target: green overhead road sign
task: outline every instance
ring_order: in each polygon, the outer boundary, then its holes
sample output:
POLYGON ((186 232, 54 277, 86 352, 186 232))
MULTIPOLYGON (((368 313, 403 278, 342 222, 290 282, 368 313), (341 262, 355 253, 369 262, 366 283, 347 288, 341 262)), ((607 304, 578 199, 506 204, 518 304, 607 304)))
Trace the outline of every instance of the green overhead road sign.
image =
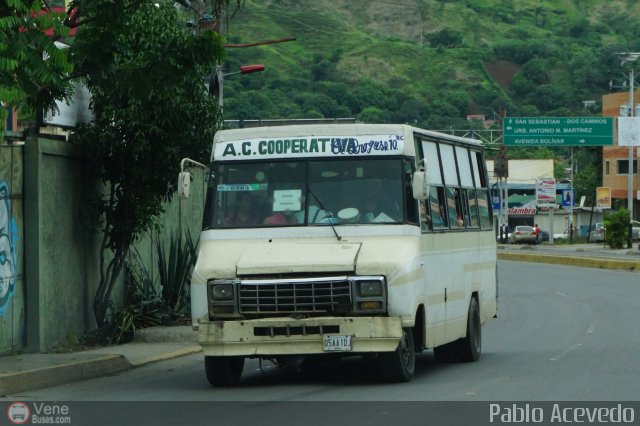
POLYGON ((511 146, 598 146, 613 145, 613 118, 609 117, 504 117, 503 122, 503 137, 504 145, 511 146))

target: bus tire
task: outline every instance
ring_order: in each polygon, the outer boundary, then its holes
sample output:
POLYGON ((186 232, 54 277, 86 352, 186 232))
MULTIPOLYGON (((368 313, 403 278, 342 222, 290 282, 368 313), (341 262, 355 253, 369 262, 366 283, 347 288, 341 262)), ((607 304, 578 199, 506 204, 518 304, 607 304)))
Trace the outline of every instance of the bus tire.
POLYGON ((205 356, 205 371, 208 382, 213 386, 223 386, 227 387, 236 386, 239 384, 244 365, 245 358, 241 356, 205 356))
POLYGON ((414 375, 415 369, 415 348, 412 328, 404 328, 402 338, 394 352, 386 352, 380 353, 378 359, 379 367, 384 378, 388 381, 398 383, 410 381, 414 375))
POLYGON ((481 328, 479 306, 476 298, 472 297, 470 302, 467 323, 467 330, 466 337, 458 341, 458 354, 461 361, 466 362, 475 362, 480 358, 481 352, 481 328))

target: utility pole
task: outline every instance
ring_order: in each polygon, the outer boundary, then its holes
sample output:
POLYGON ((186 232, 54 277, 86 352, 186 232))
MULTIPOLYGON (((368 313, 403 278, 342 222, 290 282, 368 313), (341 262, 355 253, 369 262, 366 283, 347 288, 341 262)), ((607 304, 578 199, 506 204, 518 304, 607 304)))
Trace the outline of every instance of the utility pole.
MULTIPOLYGON (((223 62, 218 61, 213 72, 213 77, 210 81, 210 93, 216 95, 220 112, 222 112, 224 101, 224 96, 223 85, 224 87, 223 62), (211 87, 212 83, 214 91, 211 93, 211 87)), ((214 16, 215 22, 213 30, 220 35, 222 35, 224 30, 225 6, 225 2, 214 1, 214 9, 215 11, 214 16)))
MULTIPOLYGON (((224 80, 225 74, 223 70, 223 62, 218 62, 215 68, 212 72, 209 83, 209 93, 216 98, 221 113, 224 106, 224 80)), ((224 25, 226 17, 226 2, 213 0, 213 15, 214 20, 212 24, 204 22, 202 27, 211 27, 218 35, 223 35, 225 30, 224 25)), ((223 46, 226 48, 241 48, 292 41, 296 41, 296 37, 287 37, 274 40, 256 42, 250 43, 230 44, 228 43, 223 46)), ((246 74, 264 70, 264 65, 247 66, 240 67, 240 73, 246 74)), ((226 74, 227 75, 235 74, 237 72, 226 74)))
MULTIPOLYGON (((627 194, 629 219, 628 230, 628 248, 632 248, 632 226, 630 221, 634 219, 633 206, 634 208, 633 189, 634 174, 633 171, 633 160, 634 146, 630 144, 628 152, 628 189, 627 194)), ((630 91, 629 112, 629 117, 634 117, 635 113, 634 91, 635 81, 634 68, 632 64, 630 71, 629 78, 630 91)), ((621 66, 628 62, 633 63, 640 57, 640 52, 623 52, 617 53, 621 58, 621 66)))

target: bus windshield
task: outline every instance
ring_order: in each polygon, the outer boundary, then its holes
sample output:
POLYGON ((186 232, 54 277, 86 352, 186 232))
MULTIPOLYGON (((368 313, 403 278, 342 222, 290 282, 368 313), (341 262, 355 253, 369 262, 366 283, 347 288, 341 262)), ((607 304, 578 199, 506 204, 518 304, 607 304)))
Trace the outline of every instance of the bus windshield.
POLYGON ((246 227, 363 224, 381 224, 402 223, 404 219, 403 196, 405 192, 403 174, 403 163, 400 158, 392 159, 364 159, 296 161, 219 163, 213 167, 215 178, 210 183, 205 228, 235 228, 246 227))

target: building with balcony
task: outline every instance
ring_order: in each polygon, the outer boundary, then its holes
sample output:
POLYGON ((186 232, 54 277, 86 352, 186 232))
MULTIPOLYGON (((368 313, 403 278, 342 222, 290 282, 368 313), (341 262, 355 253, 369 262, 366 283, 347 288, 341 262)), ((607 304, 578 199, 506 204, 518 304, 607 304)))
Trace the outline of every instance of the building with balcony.
MULTIPOLYGON (((608 147, 603 147, 603 154, 602 175, 603 186, 611 188, 612 205, 615 206, 627 207, 627 203, 629 183, 628 177, 629 171, 629 146, 617 146, 617 134, 614 134, 614 146, 608 147)), ((629 110, 629 92, 621 92, 604 95, 602 102, 602 115, 609 117, 617 117, 621 115, 621 108, 629 110)), ((633 163, 632 167, 633 181, 632 195, 633 199, 633 214, 636 221, 640 216, 640 178, 638 175, 638 157, 640 154, 640 149, 636 146, 633 150, 633 163)), ((634 93, 634 100, 636 104, 634 115, 640 116, 640 89, 634 93)))

